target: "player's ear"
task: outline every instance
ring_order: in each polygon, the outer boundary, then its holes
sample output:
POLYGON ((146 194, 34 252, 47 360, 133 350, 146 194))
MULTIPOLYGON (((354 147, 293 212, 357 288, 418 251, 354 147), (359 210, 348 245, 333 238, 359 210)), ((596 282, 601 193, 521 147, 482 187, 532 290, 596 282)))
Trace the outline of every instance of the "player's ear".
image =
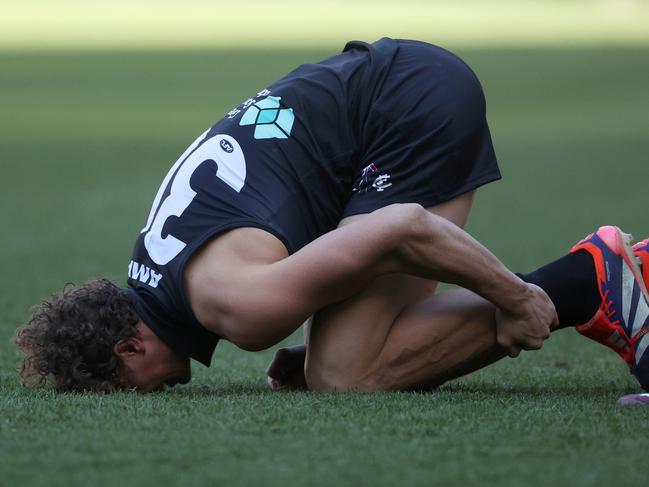
POLYGON ((145 347, 144 343, 140 338, 136 337, 128 337, 117 342, 113 347, 113 352, 117 357, 124 358, 145 353, 145 347))

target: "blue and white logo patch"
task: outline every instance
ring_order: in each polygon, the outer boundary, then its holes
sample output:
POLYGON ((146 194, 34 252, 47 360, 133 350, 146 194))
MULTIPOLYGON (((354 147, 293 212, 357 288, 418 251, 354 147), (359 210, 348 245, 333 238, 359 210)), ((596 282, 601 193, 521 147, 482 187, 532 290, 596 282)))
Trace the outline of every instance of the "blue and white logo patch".
POLYGON ((292 108, 280 108, 281 97, 269 96, 252 104, 244 113, 239 124, 240 126, 255 125, 254 139, 264 139, 277 138, 284 139, 290 136, 295 117, 292 108))

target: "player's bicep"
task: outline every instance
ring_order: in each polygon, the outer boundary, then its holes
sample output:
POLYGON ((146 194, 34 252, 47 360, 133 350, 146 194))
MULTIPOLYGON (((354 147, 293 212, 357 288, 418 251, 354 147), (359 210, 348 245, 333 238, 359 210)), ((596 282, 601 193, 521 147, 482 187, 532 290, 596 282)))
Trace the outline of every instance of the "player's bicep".
POLYGON ((310 314, 325 306, 345 299, 365 288, 378 275, 398 271, 397 252, 402 235, 403 220, 398 218, 404 214, 402 205, 379 210, 352 224, 341 227, 320 237, 292 255, 267 267, 265 271, 269 284, 288 296, 292 296, 300 302, 295 305, 307 307, 310 314))
POLYGON ((244 348, 257 349, 269 346, 286 337, 311 315, 329 304, 344 300, 365 288, 379 275, 398 271, 397 257, 394 253, 402 234, 404 210, 399 208, 387 209, 378 211, 354 224, 337 229, 319 238, 289 257, 269 265, 260 266, 252 271, 245 285, 246 292, 240 295, 247 298, 239 303, 237 315, 238 329, 242 335, 242 343, 236 343, 244 348))
POLYGON ((246 279, 247 283, 241 287, 234 309, 231 340, 240 347, 251 350, 263 349, 273 345, 285 338, 298 328, 311 315, 329 304, 349 296, 371 280, 371 275, 362 272, 363 266, 361 262, 350 259, 346 256, 338 256, 323 253, 316 260, 294 255, 274 264, 261 266, 250 272, 246 279))

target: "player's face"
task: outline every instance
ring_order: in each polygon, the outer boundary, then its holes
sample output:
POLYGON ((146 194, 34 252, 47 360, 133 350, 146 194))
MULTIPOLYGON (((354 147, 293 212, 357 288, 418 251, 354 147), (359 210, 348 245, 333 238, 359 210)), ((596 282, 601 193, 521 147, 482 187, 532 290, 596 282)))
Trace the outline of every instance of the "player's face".
POLYGON ((146 326, 141 323, 138 327, 140 336, 125 340, 125 344, 117 348, 117 354, 121 359, 127 371, 126 387, 144 393, 163 390, 166 386, 172 387, 177 384, 183 384, 189 382, 191 378, 190 358, 180 356, 162 341, 146 326))
POLYGON ((163 390, 166 387, 172 387, 178 384, 184 384, 190 382, 191 376, 190 359, 181 357, 170 351, 172 353, 163 355, 161 351, 157 357, 155 353, 150 353, 147 362, 141 362, 139 367, 130 369, 129 380, 129 387, 136 390, 138 392, 145 393, 163 390))

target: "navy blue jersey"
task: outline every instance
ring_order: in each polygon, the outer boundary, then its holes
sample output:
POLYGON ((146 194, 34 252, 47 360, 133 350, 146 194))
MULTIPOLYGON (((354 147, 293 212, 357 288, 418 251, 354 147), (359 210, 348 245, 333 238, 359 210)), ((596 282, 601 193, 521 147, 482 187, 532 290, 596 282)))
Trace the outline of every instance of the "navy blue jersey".
POLYGON ((183 271, 188 260, 201 245, 225 230, 238 227, 258 227, 280 238, 290 254, 337 226, 345 215, 368 212, 392 202, 414 201, 429 207, 499 177, 484 114, 484 98, 473 73, 455 56, 431 45, 386 39, 373 44, 350 42, 343 53, 316 64, 303 65, 233 109, 212 127, 196 139, 172 167, 156 195, 149 217, 136 242, 128 271, 129 294, 145 324, 179 353, 208 365, 219 337, 208 331, 195 319, 183 288, 183 271), (454 128, 448 110, 428 113, 441 88, 452 106, 456 98, 466 99, 467 90, 449 97, 444 82, 440 85, 427 71, 435 70, 434 58, 445 61, 435 77, 471 85, 470 96, 459 109, 465 119, 454 128), (399 86, 409 83, 428 86, 399 94, 399 86), (474 103, 472 114, 466 114, 466 103, 474 103), (437 143, 431 142, 429 134, 438 132, 437 143))

